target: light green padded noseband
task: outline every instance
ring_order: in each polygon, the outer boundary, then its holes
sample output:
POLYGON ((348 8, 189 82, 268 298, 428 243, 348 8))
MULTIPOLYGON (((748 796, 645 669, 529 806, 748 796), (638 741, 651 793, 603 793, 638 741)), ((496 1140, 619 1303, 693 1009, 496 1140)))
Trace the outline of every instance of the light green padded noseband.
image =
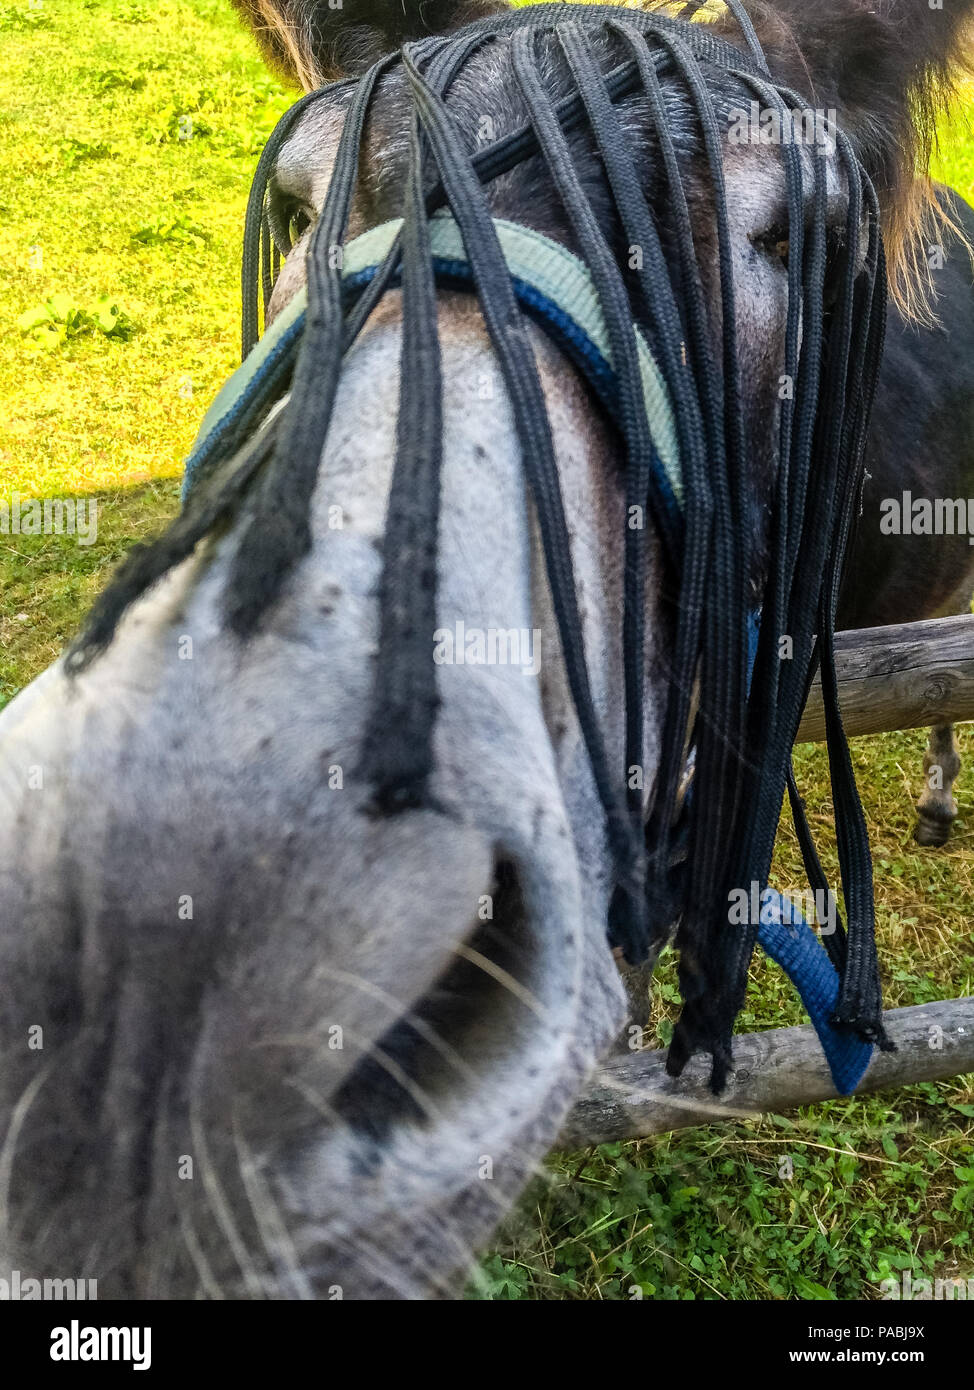
MULTIPOLYGON (((511 278, 554 307, 611 370, 613 363, 606 325, 592 277, 585 265, 570 251, 536 231, 500 218, 494 221, 511 278)), ((281 353, 289 350, 303 331, 307 303, 307 291, 303 285, 269 326, 254 350, 222 387, 206 413, 186 465, 185 493, 201 463, 254 407, 260 397, 262 383, 281 353)), ((639 367, 652 441, 677 503, 682 503, 683 491, 676 430, 669 395, 643 334, 635 329, 639 367)), ((378 267, 384 260, 403 224, 399 218, 366 231, 343 248, 342 276, 346 282, 378 267)), ((430 220, 431 251, 435 261, 459 267, 469 266, 460 231, 450 214, 442 211, 430 220)), ((255 429, 260 419, 250 422, 255 429)))

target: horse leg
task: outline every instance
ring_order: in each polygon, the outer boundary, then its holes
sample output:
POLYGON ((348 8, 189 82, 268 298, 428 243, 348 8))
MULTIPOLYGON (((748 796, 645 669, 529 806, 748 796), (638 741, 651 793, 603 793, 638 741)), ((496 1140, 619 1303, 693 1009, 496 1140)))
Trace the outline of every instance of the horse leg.
POLYGON ((952 724, 945 724, 931 728, 927 748, 923 760, 925 786, 917 805, 918 820, 913 835, 919 844, 927 846, 942 846, 948 839, 951 825, 957 814, 957 806, 952 790, 961 765, 952 724))
MULTIPOLYGON (((940 847, 948 841, 951 825, 959 812, 953 794, 953 787, 960 770, 961 763, 952 724, 932 726, 923 760, 924 789, 916 806, 918 818, 914 831, 914 838, 920 845, 940 847)), ((971 581, 968 577, 952 600, 937 616, 949 616, 968 613, 971 609, 971 581)))

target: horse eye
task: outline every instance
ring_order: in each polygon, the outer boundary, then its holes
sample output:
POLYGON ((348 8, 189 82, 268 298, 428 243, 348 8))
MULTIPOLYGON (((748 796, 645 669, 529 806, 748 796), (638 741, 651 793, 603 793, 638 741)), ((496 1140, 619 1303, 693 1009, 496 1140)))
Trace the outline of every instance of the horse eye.
POLYGON ((778 225, 774 225, 758 235, 752 236, 752 244, 766 255, 775 257, 787 268, 790 246, 788 228, 778 225))
POLYGON ((281 254, 287 256, 300 238, 315 221, 316 215, 305 203, 283 195, 271 186, 267 209, 271 238, 281 254))
POLYGON ((303 206, 297 205, 292 210, 288 219, 287 228, 289 243, 289 250, 293 248, 296 243, 312 224, 313 218, 303 206))

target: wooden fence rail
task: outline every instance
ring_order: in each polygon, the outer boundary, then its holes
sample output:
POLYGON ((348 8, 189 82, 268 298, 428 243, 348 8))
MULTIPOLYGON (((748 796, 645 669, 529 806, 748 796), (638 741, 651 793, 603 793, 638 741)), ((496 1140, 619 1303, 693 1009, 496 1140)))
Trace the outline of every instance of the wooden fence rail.
MULTIPOLYGON (((693 1057, 680 1079, 665 1075, 665 1053, 650 1048, 604 1062, 589 1088, 570 1113, 556 1147, 571 1150, 595 1144, 642 1137, 772 1111, 783 1111, 837 1097, 815 1030, 809 1025, 740 1035, 734 1038, 734 1068, 725 1093, 716 1098, 708 1091, 709 1057, 693 1057)), ((857 1093, 945 1079, 974 1069, 974 996, 886 1011, 885 1024, 898 1049, 895 1053, 876 1052, 857 1093)))
MULTIPOLYGON (((912 728, 974 719, 974 614, 842 633, 836 637, 836 666, 843 723, 849 736, 912 728)), ((820 685, 816 680, 805 709, 796 741, 819 741, 826 737, 820 685)))

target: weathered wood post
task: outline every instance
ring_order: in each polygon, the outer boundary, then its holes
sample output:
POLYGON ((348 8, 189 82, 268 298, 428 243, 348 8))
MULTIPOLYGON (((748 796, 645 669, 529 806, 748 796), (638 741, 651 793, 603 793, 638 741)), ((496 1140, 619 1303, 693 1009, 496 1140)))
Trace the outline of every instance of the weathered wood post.
MULTIPOLYGON (((843 632, 836 635, 836 662, 840 707, 846 734, 852 736, 950 723, 974 719, 974 614, 907 624, 843 632)), ((809 697, 796 742, 819 741, 826 737, 820 683, 816 680, 809 697)))
MULTIPOLYGON (((716 1099, 708 1090, 709 1058, 695 1057, 678 1080, 665 1075, 663 1051, 648 1049, 607 1060, 568 1117, 556 1147, 574 1149, 595 1144, 640 1137, 772 1111, 788 1110, 837 1097, 815 1030, 809 1025, 740 1035, 734 1038, 735 1067, 724 1095, 716 1099)), ((974 1069, 974 996, 891 1010, 885 1014, 886 1027, 898 1050, 894 1053, 875 1053, 858 1093, 944 1079, 974 1069)))

